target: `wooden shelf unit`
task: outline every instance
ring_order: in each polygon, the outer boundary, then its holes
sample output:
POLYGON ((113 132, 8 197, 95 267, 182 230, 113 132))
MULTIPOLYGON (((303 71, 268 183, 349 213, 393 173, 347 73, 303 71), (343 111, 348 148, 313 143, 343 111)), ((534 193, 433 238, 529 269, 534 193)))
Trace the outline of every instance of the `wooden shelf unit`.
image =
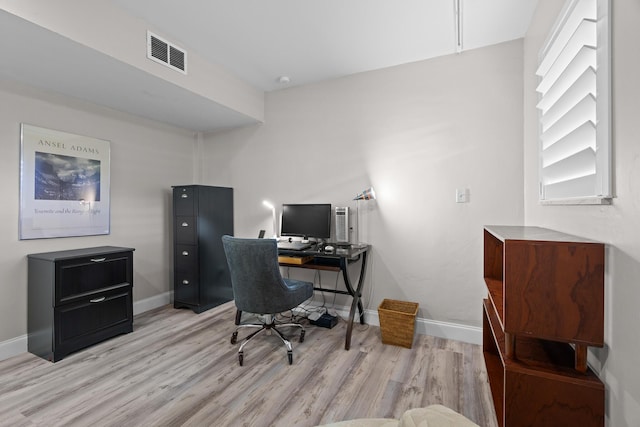
POLYGON ((503 427, 534 426, 604 426, 604 385, 586 364, 587 345, 603 347, 604 321, 604 244, 537 227, 489 226, 484 229, 484 276, 489 295, 483 302, 483 351, 499 425, 503 427))

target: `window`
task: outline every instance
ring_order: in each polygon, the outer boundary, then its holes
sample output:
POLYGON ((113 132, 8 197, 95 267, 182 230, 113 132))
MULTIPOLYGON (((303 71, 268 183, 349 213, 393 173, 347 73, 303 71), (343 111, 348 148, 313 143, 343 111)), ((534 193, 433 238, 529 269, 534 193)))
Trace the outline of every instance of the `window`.
POLYGON ((539 139, 540 201, 550 204, 609 204, 612 196, 611 167, 610 107, 609 48, 609 0, 568 0, 547 42, 541 52, 538 70, 539 82, 536 90, 539 94, 539 139))

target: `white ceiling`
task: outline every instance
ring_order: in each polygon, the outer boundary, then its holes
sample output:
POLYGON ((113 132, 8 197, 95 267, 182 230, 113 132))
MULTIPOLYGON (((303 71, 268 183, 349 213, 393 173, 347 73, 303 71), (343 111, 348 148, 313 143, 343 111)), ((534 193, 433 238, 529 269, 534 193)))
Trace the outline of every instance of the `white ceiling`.
MULTIPOLYGON (((165 37, 189 51, 194 51, 210 61, 221 65, 257 88, 268 91, 283 87, 278 81, 279 76, 290 76, 292 85, 305 84, 356 73, 422 60, 456 52, 455 0, 128 0, 110 0, 115 4, 152 25, 165 37)), ((461 0, 463 49, 472 49, 524 37, 538 0, 461 0)))
MULTIPOLYGON (((154 33, 211 62, 222 66, 251 85, 264 91, 269 91, 412 62, 456 52, 455 0, 104 0, 147 22, 154 33), (286 85, 278 83, 278 77, 288 75, 292 81, 286 85)), ((254 123, 255 119, 79 44, 0 9, 0 78, 15 80, 40 88, 191 130, 205 132, 254 123)), ((463 51, 524 37, 538 0, 459 0, 462 4, 462 21, 463 51)))

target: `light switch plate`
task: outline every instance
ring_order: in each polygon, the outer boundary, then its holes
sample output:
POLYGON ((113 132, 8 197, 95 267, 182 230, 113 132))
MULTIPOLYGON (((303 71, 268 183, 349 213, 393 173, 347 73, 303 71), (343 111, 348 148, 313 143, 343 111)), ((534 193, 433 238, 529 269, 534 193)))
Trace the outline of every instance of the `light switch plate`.
POLYGON ((456 202, 459 203, 468 203, 470 196, 469 198, 470 193, 468 188, 464 188, 462 189, 456 189, 456 202))

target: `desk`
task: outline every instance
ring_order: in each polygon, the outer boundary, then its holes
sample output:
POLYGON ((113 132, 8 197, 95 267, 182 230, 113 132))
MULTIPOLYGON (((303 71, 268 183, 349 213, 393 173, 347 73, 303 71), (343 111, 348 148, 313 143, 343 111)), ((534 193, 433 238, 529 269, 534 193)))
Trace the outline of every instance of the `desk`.
POLYGON ((363 287, 366 270, 367 256, 370 248, 369 244, 363 247, 356 248, 349 245, 330 244, 336 248, 333 252, 327 252, 322 249, 325 245, 316 245, 308 249, 300 251, 281 249, 278 250, 279 255, 303 257, 313 257, 308 263, 300 264, 280 263, 280 266, 341 272, 345 283, 346 291, 338 290, 329 290, 322 288, 314 288, 319 291, 349 295, 352 297, 352 301, 347 324, 347 329, 345 341, 345 349, 349 351, 350 347, 354 319, 356 308, 359 312, 359 319, 361 324, 365 324, 364 317, 364 311, 361 292, 363 287), (361 263, 360 272, 357 284, 355 288, 354 287, 348 273, 348 265, 360 260, 361 263))

